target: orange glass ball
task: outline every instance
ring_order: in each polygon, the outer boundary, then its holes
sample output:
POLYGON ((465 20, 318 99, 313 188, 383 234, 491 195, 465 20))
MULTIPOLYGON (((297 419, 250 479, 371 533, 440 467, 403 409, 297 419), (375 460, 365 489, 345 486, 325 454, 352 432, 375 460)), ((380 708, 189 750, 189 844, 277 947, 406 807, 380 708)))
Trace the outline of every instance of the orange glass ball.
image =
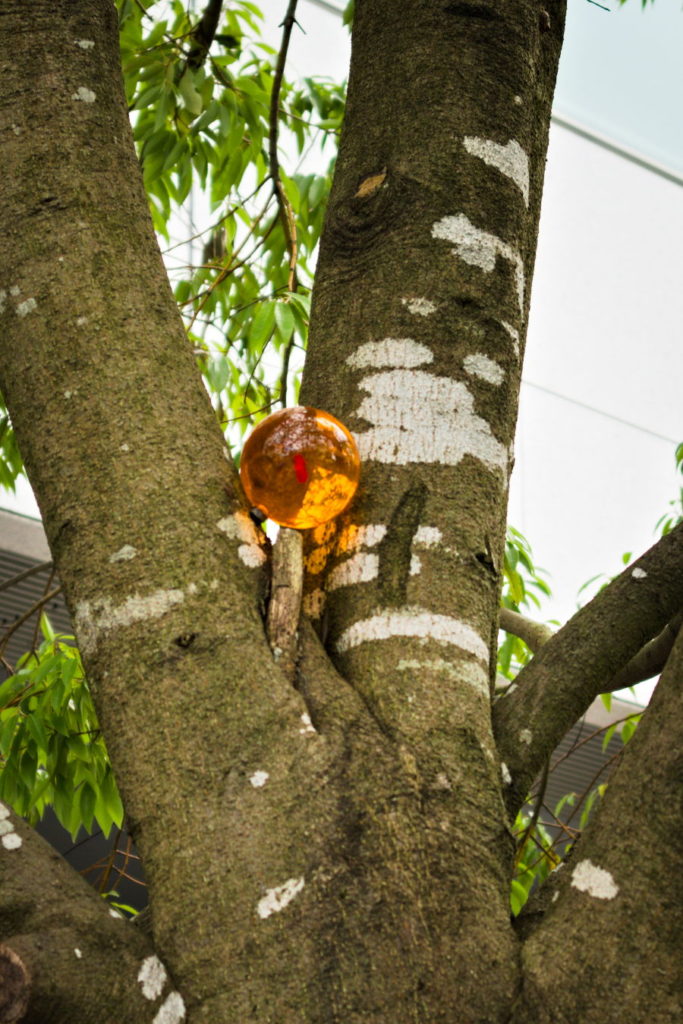
POLYGON ((257 425, 246 441, 241 457, 240 472, 243 486, 249 502, 266 516, 283 526, 299 529, 309 529, 334 518, 348 505, 357 488, 360 472, 360 460, 356 443, 348 430, 332 415, 312 407, 296 406, 273 413, 257 425))

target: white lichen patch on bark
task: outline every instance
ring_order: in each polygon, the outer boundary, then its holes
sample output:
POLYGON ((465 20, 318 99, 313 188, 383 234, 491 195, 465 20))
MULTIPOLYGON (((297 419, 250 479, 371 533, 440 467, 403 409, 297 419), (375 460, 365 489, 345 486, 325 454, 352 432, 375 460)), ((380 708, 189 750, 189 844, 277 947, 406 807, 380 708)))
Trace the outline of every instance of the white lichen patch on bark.
POLYGON ((469 375, 474 376, 494 385, 499 385, 503 382, 505 375, 505 371, 499 364, 482 353, 472 353, 465 357, 463 364, 464 368, 469 375))
POLYGON ((74 953, 77 959, 82 959, 83 954, 82 953, 81 949, 77 947, 74 948, 74 953))
POLYGON ((321 588, 317 588, 304 595, 302 605, 304 613, 313 619, 317 619, 321 617, 324 609, 326 598, 325 592, 321 588))
POLYGON ((409 571, 410 575, 419 575, 422 570, 422 564, 421 560, 418 555, 412 553, 411 557, 409 571))
POLYGON ((402 298, 402 304, 406 306, 409 312, 414 315, 428 316, 437 311, 437 305, 433 302, 425 298, 402 298))
POLYGON ((137 978, 141 986, 142 993, 145 998, 151 1001, 158 999, 161 995, 168 980, 168 976, 165 967, 156 955, 151 955, 142 962, 137 978))
POLYGON ((532 732, 528 729, 522 729, 519 734, 519 739, 522 744, 530 745, 532 741, 532 732))
POLYGON ((270 778, 269 773, 263 770, 257 770, 249 777, 249 781, 253 788, 260 788, 264 787, 270 778))
POLYGON ((488 139, 468 136, 464 138, 464 146, 468 153, 481 159, 487 164, 494 167, 514 182, 521 192, 524 200, 525 206, 529 206, 529 158, 519 143, 515 140, 510 140, 505 146, 488 139))
POLYGON ((431 547, 439 544, 442 540, 442 534, 439 528, 431 526, 419 526, 413 539, 413 543, 425 547, 431 547))
POLYGON ((382 524, 368 524, 361 526, 351 524, 342 531, 337 542, 337 551, 341 553, 355 551, 361 548, 368 548, 376 546, 386 535, 386 526, 382 524))
MULTIPOLYGON (((340 533, 336 543, 336 551, 341 556, 349 556, 334 567, 328 578, 326 586, 328 592, 347 586, 369 582, 377 577, 379 572, 379 556, 366 550, 379 544, 386 534, 386 527, 382 524, 368 524, 361 526, 350 524, 340 533)), ((316 549, 308 558, 306 564, 310 571, 315 571, 316 567, 322 568, 331 550, 330 545, 316 549)))
POLYGON ((94 40, 81 39, 76 41, 76 45, 85 50, 90 50, 94 48, 95 44, 94 40))
POLYGON ((501 320, 500 323, 512 339, 515 354, 519 359, 520 349, 520 335, 517 329, 506 321, 501 320))
POLYGON ((20 848, 22 844, 22 839, 15 831, 14 825, 10 819, 10 811, 5 804, 0 803, 0 835, 2 844, 5 849, 9 851, 15 850, 20 848))
POLYGON ((306 711, 299 717, 302 725, 299 730, 300 735, 316 735, 316 730, 312 723, 310 716, 306 711))
POLYGON ((571 878, 571 884, 580 891, 585 892, 598 899, 611 900, 617 895, 619 890, 610 872, 593 864, 588 858, 579 862, 573 870, 571 878))
POLYGON ((159 590, 144 596, 134 594, 117 606, 108 598, 77 603, 75 611, 75 625, 81 650, 89 652, 94 649, 100 634, 114 630, 118 630, 142 621, 160 618, 185 600, 185 592, 180 589, 159 590))
POLYGON ((478 459, 491 469, 499 469, 507 477, 508 451, 494 436, 488 423, 474 412, 474 397, 465 383, 418 370, 396 370, 367 375, 359 382, 359 388, 367 393, 354 414, 372 424, 369 428, 355 434, 362 459, 390 464, 433 463, 456 465, 468 454, 478 459))
POLYGON ((513 97, 513 101, 515 105, 522 105, 523 101, 521 95, 516 95, 513 97))
POLYGON ((82 86, 77 89, 76 93, 72 94, 72 99, 90 104, 95 102, 96 96, 95 92, 88 88, 83 86, 82 86))
POLYGON ((634 568, 632 571, 631 576, 636 579, 642 579, 647 577, 647 572, 639 568, 634 568))
POLYGON ((185 1019, 186 1012, 184 1002, 179 992, 173 991, 168 996, 155 1016, 152 1024, 178 1024, 185 1019))
POLYGON ((358 348, 346 361, 349 366, 354 369, 389 367, 409 368, 424 364, 433 362, 434 356, 431 350, 426 346, 410 338, 386 338, 379 341, 365 343, 358 348))
POLYGON ((25 318, 26 316, 37 308, 37 303, 34 297, 29 297, 24 301, 16 305, 16 314, 21 318, 25 318))
POLYGON ((520 311, 523 311, 524 301, 525 281, 522 257, 517 250, 496 236, 478 228, 463 214, 444 216, 432 226, 432 237, 453 243, 453 254, 469 264, 489 273, 494 271, 497 257, 501 256, 513 265, 520 311))
POLYGON ((489 679, 487 670, 481 665, 474 663, 463 663, 456 665, 443 659, 436 658, 427 660, 403 659, 396 665, 398 671, 410 671, 418 675, 424 670, 444 676, 456 682, 464 682, 475 690, 480 696, 489 697, 489 679))
POLYGON ((138 553, 136 547, 127 544, 122 546, 119 550, 111 555, 109 559, 109 563, 115 563, 123 561, 128 561, 134 559, 138 553))
POLYGON ((503 781, 505 785, 510 785, 512 781, 512 778, 508 767, 505 762, 501 762, 501 774, 503 781))
POLYGON ((480 665, 468 663, 460 666, 458 670, 458 677, 462 679, 467 683, 480 695, 484 697, 488 700, 490 696, 490 686, 489 675, 487 669, 480 665))
POLYGON ((137 979, 141 986, 143 996, 149 1000, 156 1000, 160 996, 167 981, 167 973, 164 966, 157 956, 151 955, 145 959, 142 963, 137 976, 137 979))
POLYGON ((303 890, 305 883, 304 877, 290 878, 283 884, 267 891, 265 896, 259 901, 256 908, 259 917, 265 919, 274 913, 280 912, 303 890))
POLYGON ((369 618, 357 621, 341 634, 337 642, 337 650, 342 653, 364 643, 382 641, 398 637, 412 637, 436 642, 440 644, 455 646, 472 654, 483 661, 488 662, 489 654, 488 646, 474 628, 463 621, 444 615, 434 613, 422 608, 409 606, 399 609, 385 608, 369 618))
POLYGON ((376 578, 379 572, 379 555, 361 551, 354 554, 348 559, 342 562, 333 569, 327 581, 327 590, 332 591, 341 587, 368 582, 376 578))
POLYGON ((267 557, 263 549, 255 545, 240 545, 238 548, 238 555, 244 564, 250 568, 257 568, 263 565, 267 559, 267 557))
POLYGON ((216 522, 217 529, 227 535, 230 539, 241 541, 237 552, 242 562, 250 568, 257 568, 264 564, 268 557, 260 541, 259 532, 247 513, 239 511, 216 522))

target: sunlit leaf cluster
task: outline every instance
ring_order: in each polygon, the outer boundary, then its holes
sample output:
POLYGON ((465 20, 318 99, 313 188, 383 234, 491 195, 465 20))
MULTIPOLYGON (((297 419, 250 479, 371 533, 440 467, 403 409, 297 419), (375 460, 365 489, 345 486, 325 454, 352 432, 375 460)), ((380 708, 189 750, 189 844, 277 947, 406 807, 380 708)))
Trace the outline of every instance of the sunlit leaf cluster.
POLYGON ((262 14, 249 0, 239 0, 228 7, 208 50, 199 49, 196 36, 199 17, 178 0, 144 8, 135 0, 120 0, 119 11, 123 71, 136 144, 156 230, 166 243, 165 256, 175 293, 187 324, 188 335, 221 421, 233 441, 275 404, 292 404, 298 392, 298 376, 307 339, 310 289, 344 106, 343 85, 309 77, 295 84, 283 77, 275 118, 270 115, 278 51, 260 38, 262 14), (277 199, 271 147, 277 152, 276 174, 288 203, 286 215, 277 199))
POLYGON ((0 486, 14 492, 17 478, 23 472, 23 464, 11 423, 0 398, 0 486))
MULTIPOLYGON (((534 612, 541 608, 542 598, 550 595, 551 591, 544 570, 535 565, 531 546, 524 536, 512 526, 508 526, 504 556, 503 571, 502 605, 516 612, 522 612, 529 609, 534 612)), ((498 674, 512 681, 521 668, 531 658, 531 651, 524 641, 510 633, 506 633, 498 651, 498 674)))
POLYGON ((22 657, 15 672, 0 685, 0 798, 34 825, 40 819, 46 807, 51 806, 62 825, 75 837, 81 825, 91 832, 95 821, 106 835, 113 825, 121 825, 123 809, 82 667, 80 656, 72 637, 55 635, 44 616, 42 622, 43 640, 37 650, 22 657))

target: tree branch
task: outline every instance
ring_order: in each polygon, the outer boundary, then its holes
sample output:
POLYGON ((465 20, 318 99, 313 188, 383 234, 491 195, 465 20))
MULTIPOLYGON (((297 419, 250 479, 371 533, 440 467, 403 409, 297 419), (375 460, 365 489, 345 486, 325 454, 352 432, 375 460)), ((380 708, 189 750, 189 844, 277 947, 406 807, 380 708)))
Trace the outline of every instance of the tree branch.
POLYGON ((191 39, 193 43, 188 54, 186 63, 190 68, 197 69, 204 63, 214 39, 217 30, 222 8, 223 0, 210 0, 204 10, 201 18, 192 32, 191 39))
POLYGON ((303 579, 303 540, 299 531, 282 527, 273 548, 271 594, 267 616, 267 635, 276 662, 289 679, 293 681, 296 668, 296 654, 299 619, 301 607, 303 579))
POLYGON ((519 613, 505 607, 501 607, 499 615, 499 628, 523 640, 534 653, 554 635, 554 629, 544 624, 536 622, 519 613))
POLYGON ((11 588, 33 575, 43 571, 51 569, 53 564, 52 561, 45 561, 29 568, 19 573, 0 583, 0 592, 11 588))
POLYGON ((633 1016, 633 1006, 647 1005, 649 993, 658 992, 657 1006, 647 1019, 660 1022, 679 1019, 681 986, 680 936, 683 925, 683 806, 680 787, 683 741, 683 633, 680 633, 652 700, 632 740, 626 746, 598 810, 578 842, 564 871, 551 876, 552 903, 541 902, 533 915, 532 932, 524 947, 525 981, 511 1024, 579 1019, 615 1024, 633 1016), (578 973, 592 981, 578 993, 566 984, 568 976, 578 973), (638 965, 625 982, 624 966, 638 950, 638 965), (561 957, 548 957, 548 949, 562 949, 561 957))
POLYGON ((130 1024, 149 1019, 155 1003, 158 1010, 161 998, 153 1004, 145 997, 137 980, 142 963, 155 952, 148 938, 108 907, 105 901, 35 832, 0 803, 0 933, 4 939, 0 951, 0 1022, 23 1021, 27 1024, 61 1024, 98 1019, 130 1024))
POLYGON ((273 80, 269 118, 269 156, 270 174, 273 184, 273 190, 278 203, 289 260, 288 291, 295 291, 297 286, 296 272, 297 254, 296 228, 292 209, 281 181, 277 148, 278 140, 278 119, 280 95, 290 40, 293 27, 296 22, 295 16, 297 0, 290 0, 283 23, 283 35, 273 80))
POLYGON ((12 624, 5 632, 0 640, 0 655, 3 654, 12 636, 35 612, 40 610, 46 604, 61 593, 61 584, 50 591, 32 605, 17 619, 12 624))
POLYGON ((499 699, 494 709, 494 728, 501 757, 512 774, 513 781, 509 795, 510 807, 520 806, 533 779, 550 753, 568 729, 583 714, 597 694, 609 688, 614 677, 683 606, 683 523, 669 533, 604 589, 547 642, 518 676, 516 682, 499 699))
MULTIPOLYGON (((683 611, 673 618, 657 636, 646 644, 623 668, 619 670, 602 692, 611 692, 631 686, 654 677, 663 670, 683 620, 683 611)), ((500 607, 499 628, 523 640, 534 653, 556 633, 548 626, 530 619, 508 608, 500 607)))
POLYGON ((0 945, 0 1024, 13 1024, 25 1017, 31 990, 31 981, 29 972, 22 960, 12 949, 4 945, 0 945))
POLYGON ((648 643, 613 677, 606 692, 620 689, 631 686, 651 678, 660 673, 665 666, 683 622, 683 612, 679 612, 654 639, 648 643))

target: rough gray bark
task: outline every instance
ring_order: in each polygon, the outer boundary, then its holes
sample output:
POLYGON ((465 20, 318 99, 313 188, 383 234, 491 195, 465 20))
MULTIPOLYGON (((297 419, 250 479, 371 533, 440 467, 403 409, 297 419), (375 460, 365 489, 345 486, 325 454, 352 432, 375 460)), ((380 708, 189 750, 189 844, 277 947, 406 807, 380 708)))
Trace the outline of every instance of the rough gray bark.
MULTIPOLYGON (((249 520, 173 303, 150 227, 121 89, 114 13, 107 0, 36 0, 30 12, 17 0, 0 10, 0 28, 13 47, 5 59, 0 119, 5 158, 0 187, 1 380, 78 633, 89 681, 150 884, 153 944, 181 994, 138 980, 160 972, 138 930, 109 918, 94 896, 63 886, 70 904, 43 899, 36 879, 62 880, 42 846, 0 849, 0 867, 11 880, 0 896, 1 938, 51 993, 50 1006, 32 994, 26 1021, 75 1021, 348 1024, 544 1024, 576 992, 565 972, 579 979, 585 1021, 599 1020, 606 987, 584 986, 578 930, 553 971, 544 962, 564 941, 552 923, 577 908, 596 945, 610 939, 590 915, 598 894, 582 909, 571 883, 527 931, 513 931, 507 908, 512 846, 489 704, 507 489, 553 83, 562 33, 563 4, 358 0, 348 114, 320 262, 304 399, 340 415, 357 431, 366 457, 360 497, 344 521, 310 534, 306 565, 307 608, 325 643, 303 619, 294 685, 274 661, 264 627, 265 553, 249 520), (87 977, 68 945, 86 924, 96 969, 87 977), (116 982, 99 958, 116 925, 116 982), (29 939, 41 929, 51 938, 46 948, 29 939)), ((628 787, 639 770, 636 747, 617 774, 613 799, 586 838, 586 857, 602 867, 608 826, 620 837, 613 864, 628 899, 608 896, 620 927, 634 915, 653 955, 674 935, 648 921, 644 884, 658 888, 655 875, 634 871, 633 891, 622 879, 638 858, 637 840, 625 834, 628 787)), ((659 727, 668 721, 667 750, 638 784, 644 800, 628 815, 647 843, 661 841, 658 819, 677 776, 674 686, 667 682, 639 757, 652 757, 659 727), (649 779, 656 788, 654 811, 643 795, 649 779)), ((631 988, 630 1018, 663 1021, 681 996, 678 977, 666 950, 667 990, 631 988)), ((668 823, 680 829, 680 807, 672 805, 668 823)))
POLYGON ((494 728, 500 752, 514 779, 508 793, 509 805, 516 810, 524 800, 529 787, 552 749, 598 694, 609 690, 614 676, 655 636, 683 606, 683 524, 680 524, 615 579, 548 641, 497 702, 494 711, 494 728), (522 731, 527 739, 520 741, 522 731))
MULTIPOLYGON (((0 805, 3 838, 10 837, 12 841, 0 846, 0 1021, 25 1021, 29 1024, 48 1024, 69 1019, 84 1024, 134 1024, 145 1019, 152 1005, 158 1010, 162 998, 149 1002, 136 978, 143 963, 155 953, 150 942, 104 902, 70 866, 31 829, 0 805)), ((170 995, 170 982, 165 985, 164 997, 170 995)))
POLYGON ((570 860, 557 875, 556 902, 551 901, 523 947, 524 986, 511 1018, 512 1024, 570 1024, 619 1024, 627 1019, 650 1024, 669 1024, 680 1019, 683 1007, 683 847, 681 825, 683 814, 682 782, 683 762, 683 633, 679 636, 643 721, 625 751, 618 771, 613 775, 592 826, 577 844, 570 860), (548 955, 554 949, 561 949, 561 956, 548 955))

